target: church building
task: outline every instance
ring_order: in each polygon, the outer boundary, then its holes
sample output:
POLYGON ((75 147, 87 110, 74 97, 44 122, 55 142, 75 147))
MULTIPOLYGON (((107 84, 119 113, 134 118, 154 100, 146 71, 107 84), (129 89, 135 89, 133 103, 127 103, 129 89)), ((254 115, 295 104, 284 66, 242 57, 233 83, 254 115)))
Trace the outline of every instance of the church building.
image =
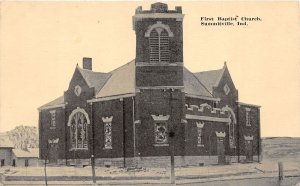
POLYGON ((62 96, 44 105, 39 108, 39 134, 40 158, 54 164, 68 165, 81 164, 90 164, 92 156, 97 166, 140 167, 164 167, 170 165, 170 153, 174 152, 175 166, 222 164, 237 162, 261 161, 260 118, 260 106, 240 102, 237 90, 232 80, 226 62, 220 69, 194 73, 184 67, 183 52, 183 20, 182 7, 175 7, 175 10, 169 10, 167 5, 162 3, 154 3, 149 10, 143 10, 142 7, 137 7, 133 20, 133 26, 136 36, 136 56, 133 60, 110 72, 95 72, 92 68, 92 59, 84 57, 82 67, 76 66, 68 87, 62 96))

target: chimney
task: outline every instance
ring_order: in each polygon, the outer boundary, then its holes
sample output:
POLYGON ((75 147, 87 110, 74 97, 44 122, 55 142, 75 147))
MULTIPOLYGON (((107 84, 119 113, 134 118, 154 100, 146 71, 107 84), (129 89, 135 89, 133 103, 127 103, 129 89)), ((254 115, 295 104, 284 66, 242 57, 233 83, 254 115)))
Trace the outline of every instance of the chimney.
POLYGON ((83 69, 92 70, 92 58, 84 57, 83 58, 83 69))

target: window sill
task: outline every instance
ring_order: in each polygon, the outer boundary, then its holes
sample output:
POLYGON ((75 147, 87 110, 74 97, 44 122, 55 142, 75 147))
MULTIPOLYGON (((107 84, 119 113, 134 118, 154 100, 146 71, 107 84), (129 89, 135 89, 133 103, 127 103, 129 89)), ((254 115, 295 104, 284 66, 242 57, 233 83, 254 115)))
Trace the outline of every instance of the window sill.
POLYGON ((204 147, 204 144, 197 144, 197 147, 204 147))
POLYGON ((154 144, 154 146, 158 147, 165 146, 169 146, 169 144, 154 144))
POLYGON ((111 150, 113 148, 111 147, 104 147, 103 150, 111 150))
POLYGON ((68 151, 73 151, 84 150, 88 150, 88 148, 73 148, 68 151))

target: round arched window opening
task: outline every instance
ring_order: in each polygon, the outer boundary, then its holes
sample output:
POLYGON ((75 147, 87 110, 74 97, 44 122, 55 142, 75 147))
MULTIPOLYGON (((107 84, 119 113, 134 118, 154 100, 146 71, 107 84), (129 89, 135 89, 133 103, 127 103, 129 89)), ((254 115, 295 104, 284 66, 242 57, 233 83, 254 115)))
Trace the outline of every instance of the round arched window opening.
POLYGON ((170 53, 169 38, 174 36, 168 25, 163 24, 159 20, 156 24, 150 25, 148 29, 145 34, 145 35, 149 40, 150 60, 150 62, 158 63, 156 62, 166 63, 170 61, 170 53))
POLYGON ((68 125, 70 128, 70 144, 71 150, 76 149, 88 149, 88 124, 90 124, 90 121, 87 114, 84 109, 78 108, 74 110, 73 110, 69 117, 68 125))

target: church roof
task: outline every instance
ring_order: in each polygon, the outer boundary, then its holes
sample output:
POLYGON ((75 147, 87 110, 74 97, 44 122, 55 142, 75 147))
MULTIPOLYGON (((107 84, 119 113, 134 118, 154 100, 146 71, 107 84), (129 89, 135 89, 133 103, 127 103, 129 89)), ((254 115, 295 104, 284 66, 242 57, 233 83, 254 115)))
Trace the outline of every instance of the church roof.
MULTIPOLYGON (((78 67, 77 67, 80 72, 87 83, 89 87, 95 87, 95 98, 99 98, 113 96, 117 95, 132 94, 136 93, 135 78, 135 60, 132 61, 110 72, 106 73, 100 72, 96 72, 78 67)), ((212 92, 212 87, 218 84, 221 78, 225 68, 224 66, 222 69, 202 72, 193 73, 184 67, 183 70, 184 92, 188 95, 196 96, 209 97, 213 97, 212 92)), ((40 109, 53 106, 64 104, 64 96, 62 96, 40 107, 40 109)))
POLYGON ((109 96, 126 94, 131 93, 135 93, 135 62, 134 60, 110 72, 111 76, 110 77, 102 88, 97 94, 96 92, 96 98, 109 96))
POLYGON ((61 96, 51 101, 46 104, 42 105, 39 109, 40 109, 53 106, 64 104, 64 96, 61 96))
POLYGON ((207 89, 195 75, 186 68, 184 66, 183 70, 183 74, 184 88, 185 93, 191 95, 202 96, 209 97, 213 97, 212 95, 207 89))
POLYGON ((110 78, 111 74, 112 73, 95 72, 91 70, 83 69, 78 66, 77 66, 84 79, 85 79, 89 87, 94 87, 95 89, 95 93, 98 93, 102 88, 108 79, 110 78))
POLYGON ((225 66, 221 69, 208 71, 199 72, 195 73, 194 74, 201 83, 212 93, 213 87, 217 87, 220 81, 226 67, 226 65, 223 65, 225 66))

